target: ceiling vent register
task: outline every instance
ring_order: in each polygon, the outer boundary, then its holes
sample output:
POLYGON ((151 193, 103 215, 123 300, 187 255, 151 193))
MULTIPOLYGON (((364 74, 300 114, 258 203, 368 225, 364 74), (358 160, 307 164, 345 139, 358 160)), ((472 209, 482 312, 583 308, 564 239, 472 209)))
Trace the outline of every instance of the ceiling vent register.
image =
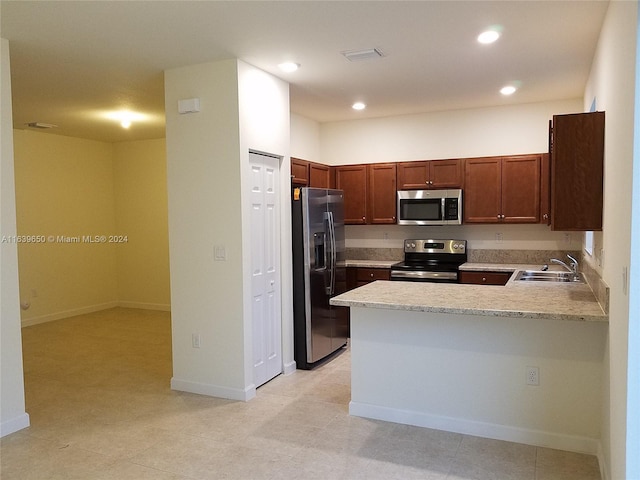
POLYGON ((346 59, 352 62, 374 59, 380 58, 384 56, 383 52, 378 48, 371 48, 373 49, 357 50, 345 51, 341 53, 346 59))

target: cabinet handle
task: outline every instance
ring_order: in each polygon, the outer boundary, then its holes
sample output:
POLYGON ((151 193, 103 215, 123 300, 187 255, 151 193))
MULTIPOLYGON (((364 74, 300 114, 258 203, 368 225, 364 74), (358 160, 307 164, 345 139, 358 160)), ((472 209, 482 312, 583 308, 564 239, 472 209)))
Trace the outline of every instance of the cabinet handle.
POLYGON ((482 280, 482 282, 486 282, 487 281, 486 277, 483 277, 482 280))
POLYGON ((547 220, 549 217, 549 216, 546 212, 543 216, 543 219, 547 220))
POLYGON ((373 278, 374 276, 373 272, 372 274, 371 272, 370 277, 373 278))
POLYGON ((364 215, 362 218, 363 221, 366 221, 366 217, 364 215))

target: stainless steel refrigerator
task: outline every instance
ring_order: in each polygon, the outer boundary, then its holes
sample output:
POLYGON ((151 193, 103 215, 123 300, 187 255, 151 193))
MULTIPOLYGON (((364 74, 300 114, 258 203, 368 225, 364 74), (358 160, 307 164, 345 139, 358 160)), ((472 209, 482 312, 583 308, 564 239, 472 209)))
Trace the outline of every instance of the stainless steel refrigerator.
POLYGON ((294 300, 294 336, 295 358, 297 367, 303 369, 311 369, 319 362, 346 345, 349 329, 349 313, 347 307, 336 307, 329 304, 330 298, 346 291, 345 245, 343 191, 332 189, 308 188, 294 188, 292 192, 292 225, 294 300))

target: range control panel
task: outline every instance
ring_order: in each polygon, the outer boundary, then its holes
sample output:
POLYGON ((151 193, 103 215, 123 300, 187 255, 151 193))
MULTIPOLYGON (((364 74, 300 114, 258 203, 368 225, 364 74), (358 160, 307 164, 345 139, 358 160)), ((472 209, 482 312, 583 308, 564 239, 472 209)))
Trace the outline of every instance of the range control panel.
POLYGON ((464 254, 466 253, 466 240, 453 240, 431 239, 408 239, 404 241, 404 253, 441 253, 464 254))

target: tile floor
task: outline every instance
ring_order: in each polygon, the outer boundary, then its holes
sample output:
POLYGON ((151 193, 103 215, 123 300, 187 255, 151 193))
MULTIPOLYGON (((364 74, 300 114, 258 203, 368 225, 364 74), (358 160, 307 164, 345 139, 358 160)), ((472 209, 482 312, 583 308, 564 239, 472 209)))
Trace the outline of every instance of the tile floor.
POLYGON ((372 479, 475 480, 600 480, 596 457, 348 416, 350 361, 348 350, 318 369, 281 376, 259 389, 256 398, 246 403, 171 391, 170 317, 168 313, 128 309, 116 309, 23 328, 26 403, 32 426, 1 439, 1 479, 164 480, 211 479, 254 480, 372 479))

